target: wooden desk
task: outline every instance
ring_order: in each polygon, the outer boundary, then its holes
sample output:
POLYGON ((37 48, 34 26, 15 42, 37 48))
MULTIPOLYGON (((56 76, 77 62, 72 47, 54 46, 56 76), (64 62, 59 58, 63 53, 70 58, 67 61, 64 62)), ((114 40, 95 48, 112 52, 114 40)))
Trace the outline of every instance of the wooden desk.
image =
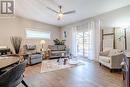
POLYGON ((19 58, 17 57, 0 57, 0 69, 7 67, 13 64, 18 62, 19 60, 19 58))
POLYGON ((125 54, 124 63, 125 61, 124 68, 124 74, 123 77, 124 75, 125 84, 126 86, 124 87, 130 87, 130 51, 126 51, 125 54))

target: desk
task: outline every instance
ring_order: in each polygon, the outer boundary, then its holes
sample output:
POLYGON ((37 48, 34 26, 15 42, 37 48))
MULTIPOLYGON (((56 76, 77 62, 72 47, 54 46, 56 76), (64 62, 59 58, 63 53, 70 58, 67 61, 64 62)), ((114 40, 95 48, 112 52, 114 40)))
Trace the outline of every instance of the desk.
POLYGON ((123 60, 124 64, 123 65, 123 78, 125 82, 125 87, 130 87, 130 51, 125 51, 125 58, 123 60))
POLYGON ((0 57, 0 69, 7 67, 18 62, 19 61, 19 57, 0 57))

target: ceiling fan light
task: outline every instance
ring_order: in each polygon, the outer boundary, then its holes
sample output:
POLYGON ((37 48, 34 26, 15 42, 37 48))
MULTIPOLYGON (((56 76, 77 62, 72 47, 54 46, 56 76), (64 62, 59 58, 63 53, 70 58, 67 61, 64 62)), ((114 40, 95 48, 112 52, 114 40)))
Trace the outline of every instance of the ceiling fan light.
POLYGON ((59 13, 58 15, 61 19, 63 17, 63 13, 59 13))

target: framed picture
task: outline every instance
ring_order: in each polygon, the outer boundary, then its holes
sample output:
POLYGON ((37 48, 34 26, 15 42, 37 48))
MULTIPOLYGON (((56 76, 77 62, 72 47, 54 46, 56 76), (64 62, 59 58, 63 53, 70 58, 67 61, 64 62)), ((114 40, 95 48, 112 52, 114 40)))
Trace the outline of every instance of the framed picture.
POLYGON ((68 32, 64 31, 64 38, 67 38, 67 33, 68 32))

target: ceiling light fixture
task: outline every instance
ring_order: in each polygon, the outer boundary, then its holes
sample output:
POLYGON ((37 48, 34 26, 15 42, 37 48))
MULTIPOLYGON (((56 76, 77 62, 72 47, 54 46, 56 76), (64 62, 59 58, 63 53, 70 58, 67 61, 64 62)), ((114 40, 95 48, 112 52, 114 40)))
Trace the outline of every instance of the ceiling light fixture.
POLYGON ((64 15, 63 13, 58 13, 58 20, 62 19, 64 15))
POLYGON ((46 8, 54 12, 55 13, 57 13, 57 17, 58 15, 57 20, 61 20, 62 19, 64 15, 75 13, 77 11, 74 10, 66 12, 63 12, 62 5, 60 3, 59 7, 58 5, 59 11, 57 11, 49 7, 46 8))

